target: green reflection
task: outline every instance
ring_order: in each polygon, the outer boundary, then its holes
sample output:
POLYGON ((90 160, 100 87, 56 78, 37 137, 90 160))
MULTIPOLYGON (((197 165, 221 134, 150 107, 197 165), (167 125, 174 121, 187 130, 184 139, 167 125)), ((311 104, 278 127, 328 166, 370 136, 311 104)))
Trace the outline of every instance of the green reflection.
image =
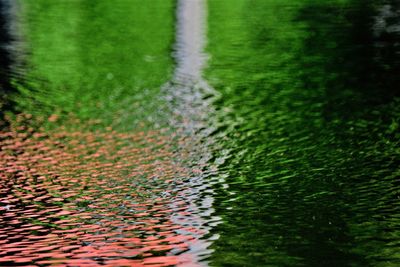
POLYGON ((136 126, 141 121, 148 120, 149 116, 157 111, 156 99, 162 84, 168 80, 173 66, 170 54, 174 33, 174 0, 130 1, 126 0, 108 1, 65 1, 29 0, 20 2, 21 10, 20 14, 21 28, 25 50, 23 76, 13 80, 21 95, 15 97, 20 111, 38 116, 46 117, 53 113, 67 117, 73 115, 80 119, 101 119, 107 125, 113 124, 128 129, 136 126))
POLYGON ((209 81, 221 95, 214 103, 219 111, 219 130, 214 134, 225 147, 231 150, 230 157, 219 169, 227 175, 228 189, 217 188, 215 209, 225 222, 215 229, 222 237, 212 245, 215 252, 211 259, 212 266, 394 266, 399 264, 398 243, 400 219, 395 209, 400 203, 398 196, 399 133, 398 128, 400 115, 397 85, 399 81, 398 33, 387 29, 398 22, 386 17, 387 28, 378 29, 375 24, 386 4, 395 9, 395 2, 342 0, 320 1, 232 0, 209 0, 209 51, 211 59, 207 74, 209 81))

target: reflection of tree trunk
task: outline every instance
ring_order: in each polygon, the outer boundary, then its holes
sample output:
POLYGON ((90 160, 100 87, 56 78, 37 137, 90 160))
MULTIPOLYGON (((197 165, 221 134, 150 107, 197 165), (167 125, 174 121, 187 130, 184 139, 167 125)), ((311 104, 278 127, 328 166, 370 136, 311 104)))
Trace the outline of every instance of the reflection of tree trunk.
POLYGON ((375 17, 375 22, 373 26, 373 30, 375 41, 374 43, 376 51, 376 57, 379 62, 383 62, 382 68, 386 70, 388 65, 392 70, 386 82, 388 88, 391 88, 393 93, 397 92, 398 80, 398 73, 400 70, 400 57, 399 53, 400 47, 400 3, 395 3, 393 0, 393 3, 383 5, 379 8, 375 17))
POLYGON ((4 2, 5 1, 0 1, 0 88, 2 96, 9 87, 9 69, 11 62, 10 55, 8 51, 8 46, 11 40, 8 28, 8 18, 7 13, 8 9, 4 2))
POLYGON ((0 3, 0 128, 5 125, 3 111, 9 109, 11 105, 8 99, 8 95, 11 91, 10 76, 10 72, 12 63, 12 59, 10 51, 10 45, 12 41, 12 37, 10 31, 10 14, 11 4, 9 1, 1 0, 0 3))
POLYGON ((379 14, 375 17, 374 32, 376 37, 381 37, 386 34, 391 35, 400 33, 400 4, 393 3, 391 4, 386 4, 380 7, 378 13, 379 14))

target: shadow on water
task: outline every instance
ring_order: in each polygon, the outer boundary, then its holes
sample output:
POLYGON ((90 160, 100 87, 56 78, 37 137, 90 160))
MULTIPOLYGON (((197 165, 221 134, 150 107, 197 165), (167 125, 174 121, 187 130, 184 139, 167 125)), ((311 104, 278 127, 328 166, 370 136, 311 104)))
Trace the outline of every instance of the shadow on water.
MULTIPOLYGON (((398 6, 381 1, 329 1, 322 3, 315 1, 236 1, 234 6, 228 0, 210 1, 209 32, 210 40, 208 49, 212 57, 207 75, 212 84, 222 95, 215 101, 220 130, 214 134, 230 151, 230 158, 220 166, 221 173, 226 175, 227 188, 216 187, 216 213, 225 220, 216 230, 222 237, 213 244, 214 253, 212 263, 219 266, 327 266, 391 266, 399 263, 398 248, 398 181, 399 105, 399 37, 397 16, 398 6), (379 23, 384 18, 386 25, 379 23)), ((215 158, 221 154, 216 150, 215 158)))
MULTIPOLYGON (((360 115, 367 109, 371 109, 375 106, 391 102, 393 98, 400 95, 397 85, 399 81, 398 73, 400 73, 400 57, 399 53, 400 39, 400 31, 399 8, 398 4, 379 1, 370 1, 366 3, 362 1, 355 1, 346 9, 338 8, 333 4, 311 3, 302 8, 296 21, 305 23, 308 33, 304 43, 304 54, 315 58, 310 62, 305 62, 304 66, 321 70, 327 74, 325 84, 327 101, 324 114, 328 119, 336 116, 344 118, 350 118, 360 115), (342 29, 345 24, 346 29, 342 29)), ((308 76, 304 74, 304 84, 310 87, 318 86, 308 76)))

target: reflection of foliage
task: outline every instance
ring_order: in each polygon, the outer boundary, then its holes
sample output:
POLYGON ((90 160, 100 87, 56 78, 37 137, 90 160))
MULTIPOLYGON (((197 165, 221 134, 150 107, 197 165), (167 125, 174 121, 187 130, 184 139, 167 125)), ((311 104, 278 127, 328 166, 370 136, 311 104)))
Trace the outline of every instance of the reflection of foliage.
POLYGON ((27 45, 27 51, 19 51, 29 55, 25 58, 27 67, 21 71, 25 77, 16 77, 13 82, 20 94, 15 97, 18 109, 26 113, 47 117, 54 113, 61 115, 60 122, 72 113, 80 119, 102 119, 106 126, 112 124, 132 128, 149 116, 158 108, 156 101, 160 86, 168 80, 172 65, 170 51, 173 38, 173 1, 155 0, 150 2, 121 0, 88 2, 82 1, 60 1, 36 0, 22 2, 21 29, 27 45))
POLYGON ((220 112, 220 140, 231 152, 231 157, 219 168, 227 173, 228 192, 219 188, 216 209, 226 221, 217 230, 222 236, 214 245, 215 253, 213 259, 214 265, 268 265, 345 266, 354 264, 364 266, 383 260, 395 261, 395 251, 386 245, 399 233, 395 230, 398 224, 392 210, 399 202, 392 187, 396 185, 397 168, 400 157, 398 148, 400 137, 397 132, 400 114, 397 86, 399 82, 399 57, 376 57, 385 50, 394 48, 395 42, 388 42, 385 47, 377 47, 378 40, 373 35, 372 25, 382 1, 312 1, 238 0, 233 6, 231 1, 210 1, 209 51, 212 55, 208 75, 213 86, 223 94, 214 102, 220 112), (380 242, 370 243, 373 238, 382 238, 380 242))

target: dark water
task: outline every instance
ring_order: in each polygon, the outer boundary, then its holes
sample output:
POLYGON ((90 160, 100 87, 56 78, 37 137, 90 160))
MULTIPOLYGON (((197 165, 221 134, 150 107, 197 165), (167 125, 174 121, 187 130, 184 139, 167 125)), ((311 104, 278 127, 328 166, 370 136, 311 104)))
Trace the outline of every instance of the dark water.
POLYGON ((399 131, 400 115, 400 7, 396 1, 315 0, 209 0, 206 38, 197 25, 201 11, 179 16, 180 12, 201 8, 200 1, 185 1, 194 4, 185 9, 183 2, 161 0, 73 1, 28 0, 24 1, 1 1, 0 96, 2 129, 0 139, 0 266, 7 266, 275 266, 400 266, 400 169, 399 131), (207 57, 208 63, 201 78, 202 61, 207 57), (207 56, 200 53, 205 40, 207 56))
MULTIPOLYGON (((225 221, 214 230, 222 236, 211 246, 216 252, 211 256, 213 265, 226 266, 395 266, 400 264, 399 251, 400 202, 399 187, 399 104, 400 52, 399 4, 394 1, 232 1, 209 1, 209 52, 211 56, 210 66, 207 70, 207 77, 216 90, 221 93, 215 103, 219 126, 215 135, 228 151, 228 158, 219 168, 219 175, 224 174, 228 188, 216 187, 214 209, 225 221)), ((222 153, 215 151, 217 159, 222 153)))

